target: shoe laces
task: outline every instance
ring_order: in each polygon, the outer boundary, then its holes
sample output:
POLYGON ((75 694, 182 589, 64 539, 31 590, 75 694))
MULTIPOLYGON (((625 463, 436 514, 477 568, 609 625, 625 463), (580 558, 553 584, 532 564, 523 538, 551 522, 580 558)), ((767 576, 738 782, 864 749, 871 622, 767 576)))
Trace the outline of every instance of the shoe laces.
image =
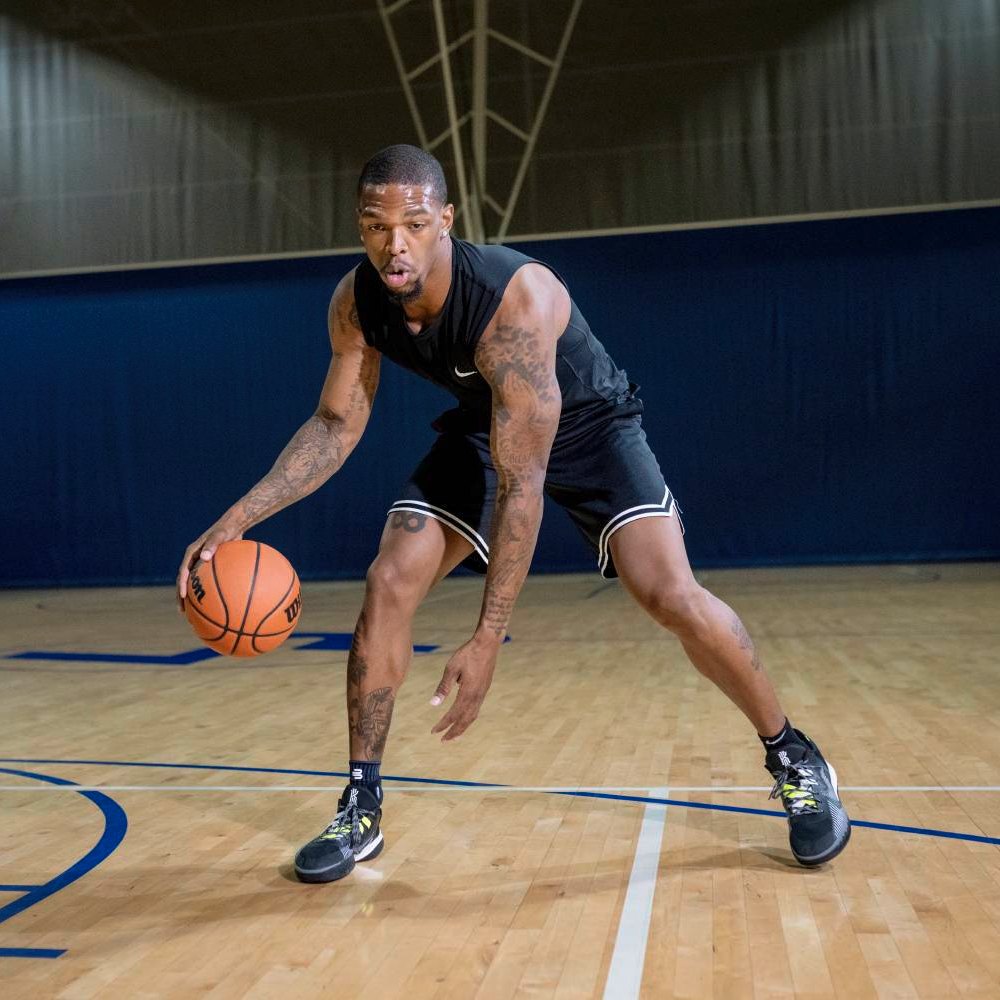
POLYGON ((360 816, 361 812, 357 803, 357 792, 356 788, 350 788, 347 804, 336 813, 334 818, 321 835, 319 839, 334 839, 344 836, 349 836, 352 847, 357 845, 361 839, 360 816))
POLYGON ((775 783, 769 795, 770 799, 780 798, 787 811, 793 816, 822 812, 814 791, 819 787, 813 766, 804 762, 795 762, 784 767, 774 775, 775 783))

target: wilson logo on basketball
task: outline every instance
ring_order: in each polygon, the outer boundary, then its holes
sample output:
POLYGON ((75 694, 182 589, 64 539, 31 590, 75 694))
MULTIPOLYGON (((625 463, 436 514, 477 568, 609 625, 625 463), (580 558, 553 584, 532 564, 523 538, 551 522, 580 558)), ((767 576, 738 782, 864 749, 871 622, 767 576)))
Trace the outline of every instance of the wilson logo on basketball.
POLYGON ((292 603, 287 606, 284 610, 288 623, 291 624, 295 619, 299 613, 301 606, 301 596, 296 596, 292 603))
POLYGON ((196 573, 193 573, 190 578, 191 589, 199 602, 204 600, 206 591, 199 577, 196 573))

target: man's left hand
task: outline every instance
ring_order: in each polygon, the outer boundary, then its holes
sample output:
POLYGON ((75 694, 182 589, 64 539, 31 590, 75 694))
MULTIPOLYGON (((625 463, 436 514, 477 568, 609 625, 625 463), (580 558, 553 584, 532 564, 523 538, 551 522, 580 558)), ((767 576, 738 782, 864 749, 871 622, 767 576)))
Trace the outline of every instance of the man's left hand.
POLYGON ((431 730, 434 734, 443 732, 442 741, 451 740, 463 734, 476 718, 491 684, 496 662, 499 646, 491 641, 483 641, 473 638, 462 645, 450 658, 445 668, 443 676, 430 703, 439 706, 448 695, 456 682, 460 687, 453 705, 431 730))

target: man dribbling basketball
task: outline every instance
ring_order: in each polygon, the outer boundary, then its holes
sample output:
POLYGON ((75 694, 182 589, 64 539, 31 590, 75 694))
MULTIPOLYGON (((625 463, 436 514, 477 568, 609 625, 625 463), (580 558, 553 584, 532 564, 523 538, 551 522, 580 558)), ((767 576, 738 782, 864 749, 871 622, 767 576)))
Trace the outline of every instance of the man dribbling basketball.
POLYGON ((449 235, 454 215, 439 162, 416 147, 399 145, 380 151, 364 167, 358 185, 358 222, 367 258, 339 282, 328 309, 332 358, 316 412, 297 432, 267 475, 187 549, 178 575, 178 594, 183 603, 190 567, 259 522, 315 490, 342 466, 366 428, 383 355, 450 391, 460 404, 434 422, 439 436, 389 511, 378 554, 368 572, 365 596, 348 661, 347 688, 351 779, 332 822, 295 856, 296 873, 304 882, 334 881, 382 851, 380 767, 396 694, 405 679, 412 653, 411 619, 431 587, 463 561, 476 562, 486 575, 481 613, 472 637, 450 657, 431 703, 440 705, 457 685, 456 700, 432 730, 448 741, 461 735, 476 718, 491 684, 499 650, 535 548, 546 493, 566 509, 596 553, 602 576, 617 577, 642 608, 678 637, 693 664, 728 696, 752 723, 765 746, 765 763, 788 815, 792 853, 800 863, 812 866, 834 858, 849 841, 850 823, 838 796, 836 775, 811 740, 787 722, 751 638, 734 611, 695 582, 686 556, 678 509, 641 429, 641 401, 588 326, 559 277, 549 267, 504 246, 474 246, 449 235))

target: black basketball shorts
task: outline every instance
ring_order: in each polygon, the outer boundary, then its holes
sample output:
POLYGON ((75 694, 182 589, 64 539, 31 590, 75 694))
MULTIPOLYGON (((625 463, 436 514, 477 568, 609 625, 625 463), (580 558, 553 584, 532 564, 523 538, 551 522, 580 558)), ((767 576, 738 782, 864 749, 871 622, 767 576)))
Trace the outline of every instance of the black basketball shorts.
MULTIPOLYGON (((565 509, 596 555, 599 571, 604 578, 618 577, 610 552, 609 539, 622 526, 642 518, 676 516, 680 524, 680 509, 666 484, 641 426, 641 416, 634 407, 620 406, 558 437, 551 452, 544 488, 547 495, 565 509)), ((489 559, 490 530, 497 489, 497 476, 490 452, 488 431, 465 430, 458 421, 447 419, 457 412, 452 410, 434 423, 441 433, 413 473, 389 512, 415 512, 436 518, 467 539, 475 549, 464 565, 484 573, 489 559)))

